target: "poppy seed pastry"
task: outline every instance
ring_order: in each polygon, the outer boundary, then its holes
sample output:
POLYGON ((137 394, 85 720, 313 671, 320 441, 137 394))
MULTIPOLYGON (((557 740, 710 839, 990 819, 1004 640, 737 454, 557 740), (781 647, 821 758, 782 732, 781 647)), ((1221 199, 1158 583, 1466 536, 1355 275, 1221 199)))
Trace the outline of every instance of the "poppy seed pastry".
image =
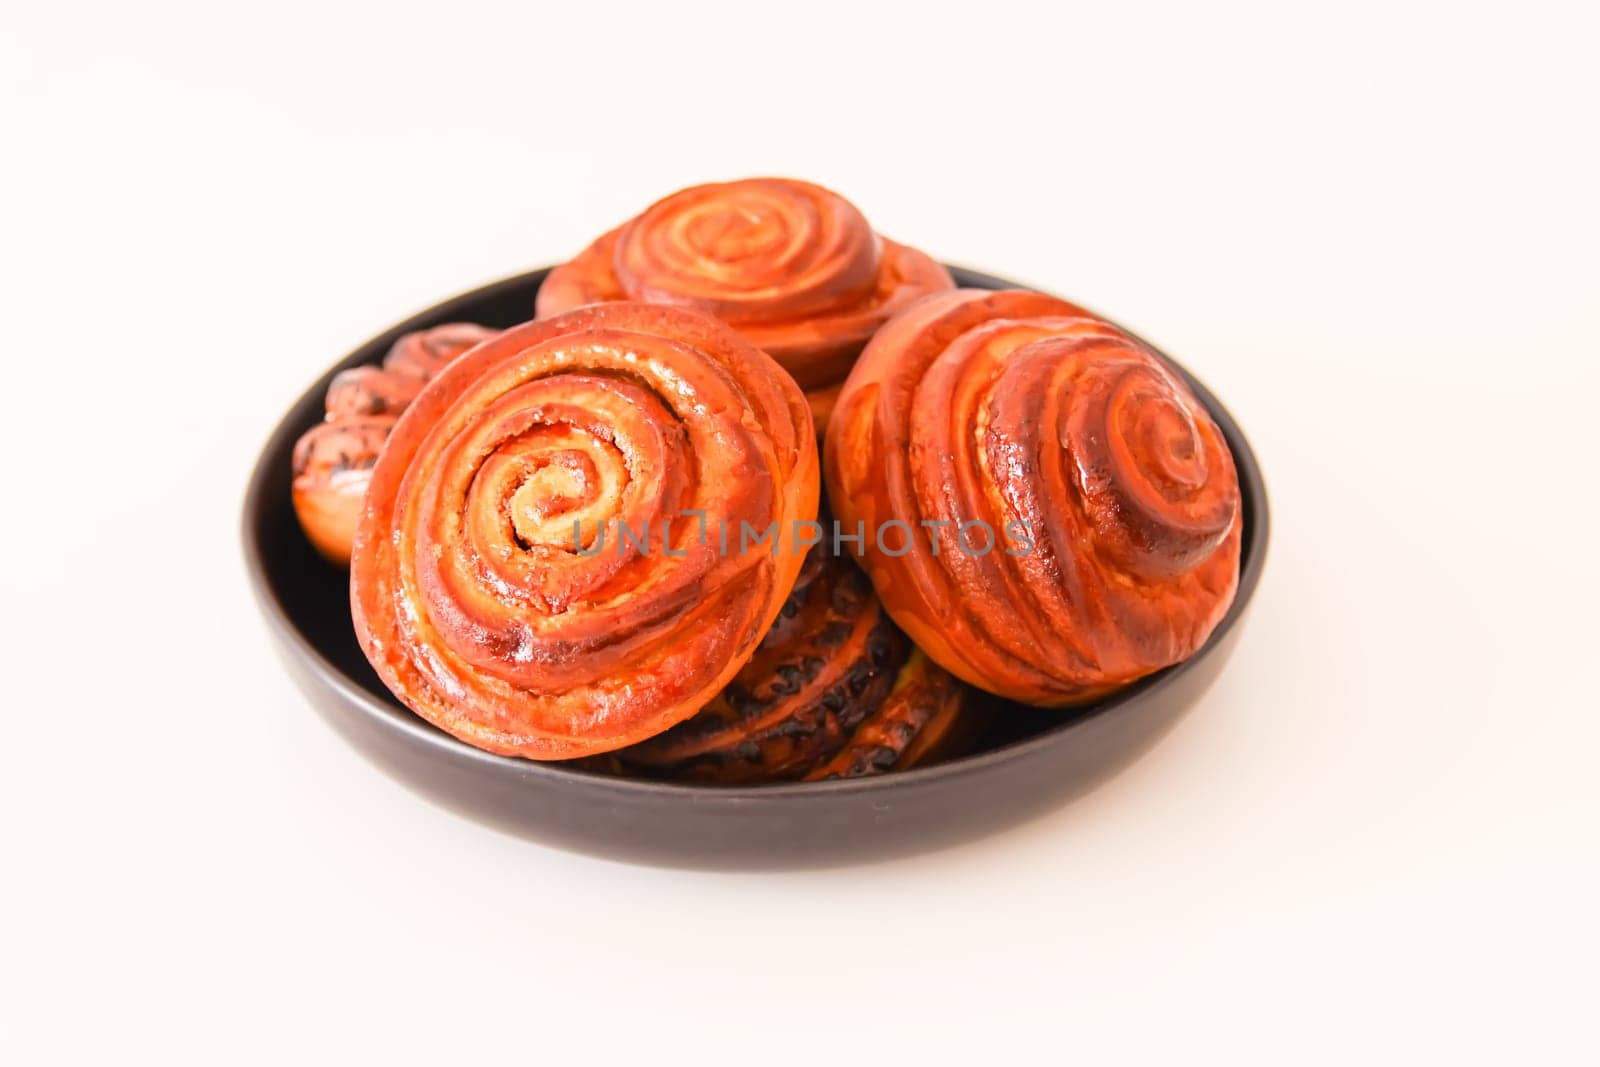
POLYGON ((1174 370, 1139 340, 1068 302, 1033 292, 964 290, 930 296, 891 321, 873 339, 847 381, 827 433, 825 467, 831 505, 844 523, 872 530, 862 562, 891 616, 937 663, 981 689, 1024 703, 1057 707, 1087 702, 1191 655, 1203 644, 1233 601, 1239 574, 1242 502, 1233 459, 1219 429, 1174 370))
POLYGON ((864 574, 848 558, 830 554, 826 541, 813 548, 794 588, 765 638, 738 674, 700 713, 656 737, 604 757, 596 768, 617 773, 727 785, 786 780, 826 780, 904 770, 953 755, 977 734, 985 708, 971 689, 925 657, 887 617, 864 574))
POLYGON ((468 323, 456 323, 404 334, 390 349, 381 365, 364 365, 339 372, 330 384, 325 397, 325 419, 300 437, 292 456, 292 495, 297 517, 309 540, 327 560, 343 567, 349 564, 352 542, 371 471, 396 420, 432 377, 465 351, 496 332, 468 323))
POLYGON ((469 352, 427 385, 398 421, 374 470, 352 556, 351 593, 357 636, 378 675, 401 702, 442 730, 487 751, 533 759, 565 759, 605 752, 651 737, 697 712, 732 678, 768 630, 795 581, 804 555, 780 535, 767 551, 725 552, 706 528, 790 528, 815 518, 819 489, 818 457, 809 411, 797 386, 768 356, 715 319, 681 308, 616 302, 514 327, 469 352))
POLYGON ((778 361, 805 389, 821 433, 845 375, 872 334, 896 312, 926 294, 954 287, 947 270, 922 252, 877 235, 853 204, 822 186, 790 179, 756 178, 691 187, 667 197, 620 227, 601 236, 574 259, 552 271, 537 295, 537 311, 540 318, 601 301, 632 300, 689 307, 720 318, 778 361))

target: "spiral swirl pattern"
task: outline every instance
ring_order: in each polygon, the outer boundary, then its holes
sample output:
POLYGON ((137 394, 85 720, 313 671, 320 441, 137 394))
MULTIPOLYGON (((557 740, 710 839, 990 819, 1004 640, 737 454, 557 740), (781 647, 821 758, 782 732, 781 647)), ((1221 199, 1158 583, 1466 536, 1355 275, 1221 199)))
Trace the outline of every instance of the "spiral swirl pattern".
POLYGON ((325 420, 306 432, 297 443, 292 460, 294 478, 291 490, 297 515, 308 538, 324 557, 341 566, 349 563, 352 542, 372 468, 395 421, 431 378, 466 350, 495 333, 478 325, 457 323, 405 334, 391 347, 380 366, 360 366, 340 372, 330 384, 325 397, 325 420))
POLYGON ((951 743, 976 731, 954 729, 962 715, 974 726, 978 711, 965 701, 971 690, 921 655, 887 617, 864 574, 847 559, 826 553, 826 542, 813 549, 779 616, 749 661, 705 709, 657 737, 604 757, 595 770, 721 784, 859 776, 909 768, 927 759, 950 754, 951 743))
POLYGON ((601 301, 634 300, 691 307, 722 319, 780 362, 807 392, 821 426, 852 363, 872 334, 892 315, 922 295, 954 285, 945 269, 922 253, 874 234, 863 215, 845 199, 819 186, 794 180, 766 178, 696 186, 660 201, 623 226, 602 236, 578 257, 553 271, 540 290, 536 309, 542 317, 601 301))
POLYGON ((459 738, 495 753, 554 760, 608 751, 656 734, 698 711, 738 670, 771 624, 801 565, 790 539, 779 535, 766 551, 724 552, 717 530, 789 528, 816 515, 819 476, 811 424, 801 393, 768 357, 713 319, 679 308, 618 303, 518 326, 470 352, 427 386, 398 423, 374 471, 352 561, 352 597, 357 630, 369 658, 390 689, 418 714, 459 738))
POLYGON ((1243 506, 1232 457, 1215 423, 1173 371, 1141 343, 1072 304, 1036 293, 961 291, 929 297, 881 330, 846 383, 826 444, 829 497, 844 522, 874 529, 897 519, 905 527, 870 540, 864 563, 894 620, 941 665, 983 689, 1020 701, 1050 706, 1084 702, 1188 656, 1201 646, 1230 604, 1237 584, 1243 506))

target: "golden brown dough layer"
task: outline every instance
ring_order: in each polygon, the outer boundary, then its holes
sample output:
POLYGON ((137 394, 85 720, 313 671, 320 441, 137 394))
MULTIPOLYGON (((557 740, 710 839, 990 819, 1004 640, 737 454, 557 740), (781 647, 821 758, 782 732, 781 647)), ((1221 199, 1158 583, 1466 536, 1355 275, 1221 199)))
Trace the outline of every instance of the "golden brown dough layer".
POLYGON ((967 687, 924 657, 888 619, 863 573, 849 559, 828 555, 820 545, 810 555, 794 589, 765 639, 733 680, 701 713, 658 736, 605 757, 592 767, 613 772, 721 784, 860 776, 910 767, 948 754, 956 741, 968 739, 975 730, 957 731, 959 716, 975 717, 967 687))
POLYGON ((842 197, 817 185, 789 179, 761 178, 692 187, 661 200, 634 219, 597 239, 587 250, 549 274, 537 297, 540 318, 599 301, 634 300, 691 307, 722 319, 776 359, 806 390, 822 428, 837 390, 863 346, 887 319, 920 296, 954 286, 946 269, 922 253, 874 234, 861 212, 842 197))
POLYGON ((1237 586, 1242 504, 1233 460, 1217 426, 1173 370, 1143 344, 1071 303, 1031 292, 956 291, 926 298, 885 326, 869 345, 843 388, 825 443, 829 500, 843 523, 873 531, 863 563, 892 617, 934 660, 979 688, 1026 703, 1053 706, 1085 702, 1189 656, 1202 645, 1228 608, 1237 586))
POLYGON ((349 564, 352 541, 372 468, 395 421, 428 381, 460 354, 496 332, 473 324, 449 324, 406 334, 393 345, 380 366, 361 366, 340 372, 330 384, 325 401, 325 420, 304 433, 294 449, 292 494, 296 512, 306 536, 327 560, 343 567, 349 564))
POLYGON ((714 319, 680 308, 618 302, 512 328, 468 353, 431 382, 402 416, 374 470, 352 562, 352 599, 358 637, 377 671, 396 696, 428 721, 478 748, 535 759, 562 759, 609 751, 655 735, 695 713, 730 680, 766 633, 794 582, 802 557, 783 536, 768 551, 726 552, 704 529, 789 529, 815 515, 820 482, 811 421, 800 389, 766 355, 714 319))

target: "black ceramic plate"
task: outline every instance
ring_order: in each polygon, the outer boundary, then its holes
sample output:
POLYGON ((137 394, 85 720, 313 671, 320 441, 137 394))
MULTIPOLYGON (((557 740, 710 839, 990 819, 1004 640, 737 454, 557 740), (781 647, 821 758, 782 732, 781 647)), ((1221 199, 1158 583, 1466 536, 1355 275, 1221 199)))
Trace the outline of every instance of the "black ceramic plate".
MULTIPOLYGON (((449 300, 383 332, 334 366, 302 395, 268 440, 248 486, 243 515, 244 551, 256 596, 289 671, 326 721, 386 772, 453 809, 517 834, 559 846, 640 862, 703 867, 806 866, 868 860, 937 847, 1015 823, 1085 792, 1137 758, 1169 730, 1220 673, 1236 642, 1263 568, 1268 533, 1267 499, 1255 456, 1235 421, 1202 384, 1184 373, 1227 437, 1237 464, 1245 508, 1242 570, 1236 601, 1203 649, 1186 662, 1158 673, 1090 708, 1067 712, 1011 707, 973 754, 941 764, 873 778, 730 788, 639 781, 488 754, 456 740, 410 713, 390 696, 362 655, 350 624, 347 574, 316 555, 298 527, 290 497, 290 455, 299 435, 321 418, 325 389, 337 370, 377 361, 402 333, 460 320, 503 328, 530 318, 544 270, 502 281, 449 300)), ((973 271, 953 269, 958 285, 995 289, 1020 287, 973 271)))

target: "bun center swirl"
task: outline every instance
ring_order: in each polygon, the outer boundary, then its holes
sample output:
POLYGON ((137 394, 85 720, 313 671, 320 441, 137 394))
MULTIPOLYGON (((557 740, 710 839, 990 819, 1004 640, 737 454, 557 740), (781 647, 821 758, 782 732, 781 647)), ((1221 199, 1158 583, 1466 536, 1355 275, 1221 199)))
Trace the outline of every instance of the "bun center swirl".
POLYGON ((659 202, 624 227, 616 244, 615 271, 624 291, 632 299, 694 307, 736 325, 748 321, 818 314, 862 301, 876 286, 880 262, 880 244, 860 212, 845 199, 821 187, 796 181, 745 181, 691 188, 659 202))
POLYGON ((1093 544, 1104 559, 1138 579, 1162 579, 1181 574, 1212 553, 1229 532, 1239 504, 1230 488, 1231 465, 1216 434, 1203 437, 1181 387, 1168 370, 1099 324, 1063 325, 1066 335, 1033 340, 1012 353, 990 394, 986 421, 988 466, 1019 448, 1061 467, 1062 477, 1043 483, 1064 490, 1062 499, 1043 504, 1072 503, 1094 534, 1093 544), (1049 422, 1042 422, 1029 396, 1042 396, 1049 422))

